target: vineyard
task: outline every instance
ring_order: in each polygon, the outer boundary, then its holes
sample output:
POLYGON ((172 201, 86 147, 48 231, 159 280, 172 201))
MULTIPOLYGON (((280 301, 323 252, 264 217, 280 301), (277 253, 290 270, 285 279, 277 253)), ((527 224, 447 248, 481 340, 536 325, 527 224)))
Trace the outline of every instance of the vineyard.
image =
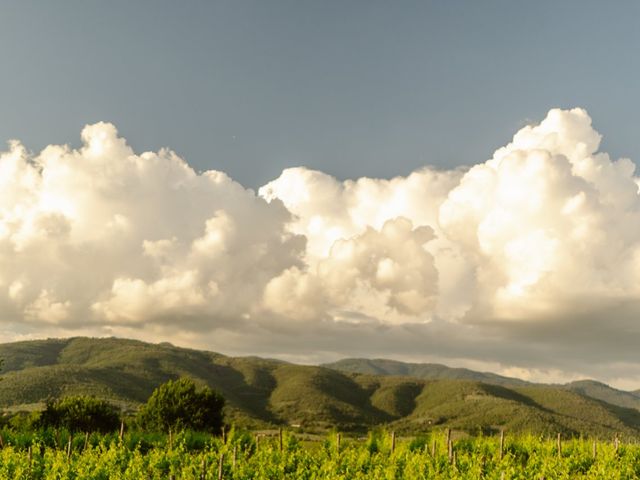
POLYGON ((224 439, 187 431, 173 436, 130 433, 123 435, 76 435, 47 431, 39 434, 21 435, 2 432, 2 449, 0 453, 0 479, 90 479, 94 480, 121 479, 195 480, 206 479, 436 479, 545 479, 568 478, 619 479, 640 478, 640 445, 616 440, 608 442, 579 439, 542 438, 533 436, 505 437, 450 438, 448 432, 440 432, 414 438, 398 439, 391 433, 380 431, 370 433, 367 438, 343 438, 337 433, 318 441, 311 441, 286 432, 268 436, 232 431, 224 439))

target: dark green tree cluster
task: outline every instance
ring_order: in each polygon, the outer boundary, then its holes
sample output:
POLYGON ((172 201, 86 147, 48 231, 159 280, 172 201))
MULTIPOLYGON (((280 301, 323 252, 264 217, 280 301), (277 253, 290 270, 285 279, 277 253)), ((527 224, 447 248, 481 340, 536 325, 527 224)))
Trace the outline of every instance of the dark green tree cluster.
POLYGON ((56 401, 47 401, 45 409, 40 413, 39 424, 44 427, 62 427, 72 431, 95 432, 93 431, 107 432, 116 430, 120 424, 120 417, 118 409, 107 401, 88 396, 66 397, 56 401))
POLYGON ((170 428, 174 430, 189 429, 219 433, 223 424, 223 414, 224 398, 216 392, 207 387, 198 388, 192 380, 187 378, 181 378, 174 381, 169 381, 156 389, 139 413, 138 419, 143 428, 167 431, 170 428))
MULTIPOLYGON (((219 433, 223 425, 223 409, 225 402, 222 396, 208 387, 198 388, 192 379, 181 378, 174 381, 169 381, 155 389, 145 405, 138 411, 137 424, 144 429, 160 431, 188 429, 205 432, 219 433)), ((117 430, 121 425, 120 409, 107 401, 91 396, 71 396, 55 400, 47 400, 44 410, 27 415, 17 415, 11 419, 12 424, 20 428, 62 428, 72 432, 100 432, 105 433, 117 430)))

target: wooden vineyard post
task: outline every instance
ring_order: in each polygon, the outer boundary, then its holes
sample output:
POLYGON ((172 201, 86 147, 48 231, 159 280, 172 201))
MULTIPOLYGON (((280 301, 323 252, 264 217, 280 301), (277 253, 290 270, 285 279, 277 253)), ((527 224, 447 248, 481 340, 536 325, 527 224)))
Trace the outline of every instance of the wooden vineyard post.
POLYGON ((432 442, 431 453, 432 458, 434 458, 435 460, 436 452, 436 439, 434 438, 432 442))
POLYGON ((218 480, 222 480, 223 478, 223 467, 224 457, 224 453, 221 453, 220 455, 218 467, 218 480))
POLYGON ((206 479, 207 465, 206 461, 204 458, 201 462, 201 469, 200 480, 204 480, 206 479))
POLYGON ((448 459, 449 463, 452 463, 453 447, 451 437, 451 429, 447 427, 446 434, 446 444, 448 459))
POLYGON ((232 464, 233 469, 235 470, 237 459, 237 445, 234 445, 233 451, 232 464))
POLYGON ((30 445, 28 449, 28 474, 29 478, 31 478, 32 462, 32 446, 30 445))
POLYGON ((594 439, 592 446, 592 455, 595 460, 597 456, 597 444, 595 440, 594 439))
POLYGON ((279 428, 278 432, 279 440, 279 451, 282 452, 283 450, 283 433, 282 428, 279 428))
POLYGON ((616 432, 614 439, 614 444, 615 452, 617 455, 619 448, 619 440, 618 435, 616 432))
POLYGON ((168 438, 169 450, 172 450, 173 442, 172 434, 172 430, 170 426, 168 432, 168 438))
POLYGON ((501 460, 503 459, 504 451, 504 429, 501 429, 500 434, 499 453, 499 459, 501 460))
POLYGON ((557 436, 557 453, 558 457, 561 457, 562 455, 562 448, 561 433, 558 433, 557 436))
POLYGON ((69 458, 71 457, 72 447, 72 442, 73 436, 71 433, 69 436, 67 447, 67 458, 69 458))
POLYGON ((0 434, 0 449, 3 449, 4 447, 4 439, 1 433, 0 434))
POLYGON ((341 435, 342 434, 338 433, 336 435, 336 450, 338 454, 340 453, 341 435))
POLYGON ((119 438, 120 442, 122 442, 124 433, 124 421, 121 421, 121 423, 119 433, 119 438))
POLYGON ((393 454, 395 450, 396 442, 396 438, 395 431, 392 431, 391 434, 391 454, 393 454))

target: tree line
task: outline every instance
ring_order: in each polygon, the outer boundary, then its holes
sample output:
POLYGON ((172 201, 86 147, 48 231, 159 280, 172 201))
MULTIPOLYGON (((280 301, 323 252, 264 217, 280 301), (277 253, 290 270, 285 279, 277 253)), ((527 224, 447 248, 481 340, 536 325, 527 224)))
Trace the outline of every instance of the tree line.
MULTIPOLYGON (((188 378, 167 381, 155 389, 147 401, 139 410, 135 418, 135 423, 142 429, 151 431, 192 430, 215 433, 219 433, 223 425, 223 408, 226 401, 219 393, 207 387, 198 388, 194 381, 188 378)), ((47 400, 43 411, 33 413, 26 422, 29 429, 50 428, 63 428, 71 432, 97 432, 106 433, 118 430, 122 421, 120 409, 108 401, 87 395, 80 395, 47 400)))

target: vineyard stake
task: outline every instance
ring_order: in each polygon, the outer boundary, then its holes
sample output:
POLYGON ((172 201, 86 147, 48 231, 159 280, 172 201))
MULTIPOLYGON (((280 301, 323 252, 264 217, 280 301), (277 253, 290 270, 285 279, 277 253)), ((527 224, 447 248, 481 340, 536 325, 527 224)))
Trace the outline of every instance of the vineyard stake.
POLYGON ((557 435, 557 451, 558 457, 561 457, 562 455, 562 449, 561 438, 561 434, 560 431, 557 435))
POLYGON ((282 428, 279 428, 278 434, 279 438, 279 449, 281 453, 283 450, 283 433, 282 428))
POLYGON ((237 445, 234 445, 232 462, 232 466, 234 470, 235 470, 237 458, 237 445))
POLYGON ((172 431, 171 427, 169 427, 168 436, 169 450, 172 450, 173 442, 172 435, 172 431))
POLYGON ((204 458, 201 463, 201 473, 200 478, 201 480, 205 480, 206 478, 206 472, 207 466, 206 461, 204 458))
POLYGON ((614 443, 615 451, 616 455, 618 453, 619 445, 619 441, 618 434, 616 432, 614 439, 614 443))
POLYGON ((67 458, 69 458, 71 457, 72 445, 72 440, 73 436, 71 433, 69 436, 67 448, 67 458))
POLYGON ((28 471, 29 477, 31 477, 32 461, 32 446, 30 445, 28 449, 28 471))
POLYGON ((593 441, 592 450, 592 455, 594 459, 597 457, 597 444, 595 440, 593 441))
POLYGON ((435 460, 436 452, 436 439, 434 438, 432 443, 431 454, 432 458, 434 458, 435 460))
POLYGON ((124 421, 121 421, 120 429, 119 434, 119 439, 122 443, 124 432, 124 421))
POLYGON ((223 478, 223 467, 224 453, 221 453, 220 455, 218 469, 218 480, 222 480, 223 478))
POLYGON ((4 447, 4 440, 2 435, 0 432, 0 449, 3 449, 4 447))
POLYGON ((503 459, 504 449, 504 429, 501 429, 500 434, 499 454, 499 457, 501 461, 503 459))
POLYGON ((396 442, 396 438, 395 431, 392 431, 391 434, 391 454, 393 454, 395 450, 396 442))
POLYGON ((453 443, 450 439, 448 442, 448 459, 451 464, 453 460, 453 443))
POLYGON ((342 434, 338 433, 336 435, 336 447, 337 453, 340 453, 341 435, 342 434))

